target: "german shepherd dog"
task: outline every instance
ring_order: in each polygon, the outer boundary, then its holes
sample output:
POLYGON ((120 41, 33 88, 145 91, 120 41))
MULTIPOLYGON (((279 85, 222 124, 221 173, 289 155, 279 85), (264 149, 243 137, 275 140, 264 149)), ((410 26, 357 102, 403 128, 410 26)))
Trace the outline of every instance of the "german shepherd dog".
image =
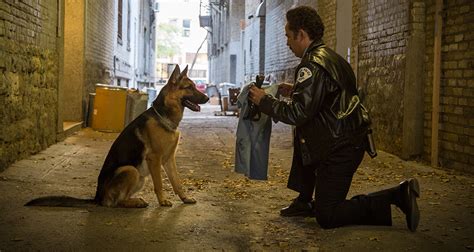
POLYGON ((193 204, 197 202, 185 194, 178 176, 175 158, 180 133, 177 128, 183 116, 185 106, 193 111, 200 111, 200 104, 206 103, 209 99, 206 95, 197 90, 194 82, 187 77, 188 66, 180 74, 180 69, 177 65, 167 83, 162 89, 150 108, 140 115, 125 128, 111 146, 99 175, 95 199, 78 199, 66 196, 51 196, 34 199, 25 205, 30 206, 80 206, 86 204, 95 204, 110 207, 141 208, 149 206, 147 202, 140 198, 131 197, 143 187, 145 177, 150 174, 154 185, 154 190, 160 206, 172 206, 171 201, 163 194, 162 173, 161 166, 165 170, 174 191, 185 204, 193 204))

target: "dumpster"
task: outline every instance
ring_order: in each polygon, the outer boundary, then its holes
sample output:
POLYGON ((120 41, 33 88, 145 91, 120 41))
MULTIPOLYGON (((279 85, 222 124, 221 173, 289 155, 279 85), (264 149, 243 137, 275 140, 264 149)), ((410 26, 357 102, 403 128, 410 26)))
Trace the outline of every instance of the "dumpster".
POLYGON ((147 109, 148 98, 148 94, 142 92, 129 90, 128 92, 127 99, 126 110, 125 125, 127 125, 147 109))
POLYGON ((94 106, 92 123, 92 127, 94 130, 110 132, 120 132, 124 128, 125 122, 126 107, 127 95, 127 89, 122 87, 113 86, 101 84, 96 84, 96 94, 94 100, 94 106))

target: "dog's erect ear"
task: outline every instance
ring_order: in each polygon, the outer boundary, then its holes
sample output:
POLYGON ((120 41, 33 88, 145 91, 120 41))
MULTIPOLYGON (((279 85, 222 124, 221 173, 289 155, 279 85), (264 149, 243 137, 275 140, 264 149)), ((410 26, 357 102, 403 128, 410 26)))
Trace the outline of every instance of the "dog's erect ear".
POLYGON ((181 72, 180 77, 181 78, 182 78, 187 75, 188 69, 188 65, 186 65, 185 69, 181 72))
POLYGON ((178 78, 180 78, 180 69, 178 64, 177 64, 169 79, 169 83, 170 83, 174 84, 178 82, 178 78))

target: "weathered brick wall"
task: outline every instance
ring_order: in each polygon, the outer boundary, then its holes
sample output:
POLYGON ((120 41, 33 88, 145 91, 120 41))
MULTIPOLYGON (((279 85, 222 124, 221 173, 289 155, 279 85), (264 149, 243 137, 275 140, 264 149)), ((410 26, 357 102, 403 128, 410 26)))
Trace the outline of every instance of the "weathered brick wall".
POLYGON ((295 6, 306 5, 316 8, 316 1, 306 0, 285 1, 279 0, 281 1, 267 1, 266 12, 266 27, 265 50, 265 75, 271 75, 272 82, 288 82, 293 83, 294 79, 294 69, 300 61, 291 51, 286 44, 285 30, 284 29, 286 22, 285 13, 291 8, 295 6))
POLYGON ((259 59, 260 50, 259 46, 260 40, 260 24, 261 18, 255 16, 256 10, 259 4, 260 4, 260 0, 245 0, 245 12, 246 22, 244 42, 245 59, 244 70, 244 82, 247 83, 254 80, 254 75, 259 74, 260 58, 259 59), (250 18, 248 17, 253 16, 250 18))
POLYGON ((356 76, 358 75, 358 59, 359 37, 359 11, 360 1, 362 0, 352 0, 352 43, 350 61, 351 65, 356 76))
POLYGON ((239 41, 241 36, 241 34, 240 21, 246 19, 245 14, 245 2, 237 0, 232 0, 234 1, 230 1, 229 6, 230 15, 229 20, 230 28, 229 26, 230 32, 230 41, 239 41))
POLYGON ((14 161, 41 150, 52 144, 56 141, 57 100, 58 77, 58 57, 56 28, 58 17, 56 0, 30 1, 16 1, 0 1, 0 130, 0 170, 4 169, 14 161))
MULTIPOLYGON (((245 85, 243 71, 244 73, 243 54, 241 39, 242 33, 241 22, 245 21, 245 1, 233 0, 235 1, 231 1, 230 10, 230 26, 231 40, 229 44, 229 54, 236 56, 236 60, 235 73, 235 84, 240 86, 245 85)), ((230 75, 232 70, 230 70, 228 79, 231 82, 233 82, 230 75)), ((231 61, 230 55, 228 55, 228 61, 231 61)), ((229 68, 232 68, 233 66, 229 64, 229 68)))
POLYGON ((265 65, 265 74, 267 75, 272 74, 272 81, 279 82, 284 81, 289 82, 293 82, 294 78, 294 67, 299 63, 299 59, 293 54, 286 44, 285 30, 284 29, 286 22, 285 12, 292 6, 292 1, 267 1, 266 12, 266 31, 267 29, 265 45, 266 43, 266 50, 265 54, 266 58, 265 65))
POLYGON ((320 16, 324 24, 325 28, 323 39, 324 43, 329 47, 335 51, 336 45, 336 0, 319 0, 317 4, 317 9, 320 16))
POLYGON ((366 94, 365 104, 373 118, 373 127, 376 133, 375 138, 379 148, 395 154, 401 154, 403 122, 403 102, 406 38, 408 34, 408 0, 381 1, 373 0, 360 0, 359 6, 358 57, 358 82, 366 94))
POLYGON ((86 5, 86 18, 85 55, 85 84, 83 98, 84 104, 83 108, 88 109, 89 93, 95 92, 95 83, 105 83, 110 84, 112 80, 113 68, 114 44, 116 37, 114 30, 114 11, 115 13, 114 1, 106 0, 87 0, 86 5))
MULTIPOLYGON (((465 0, 457 1, 444 1, 445 17, 443 18, 441 80, 440 98, 439 159, 441 166, 470 172, 474 172, 474 96, 474 1, 465 0)), ((426 7, 426 73, 425 99, 424 150, 424 158, 429 161, 431 153, 431 124, 432 102, 434 26, 435 0, 426 0, 426 7)))

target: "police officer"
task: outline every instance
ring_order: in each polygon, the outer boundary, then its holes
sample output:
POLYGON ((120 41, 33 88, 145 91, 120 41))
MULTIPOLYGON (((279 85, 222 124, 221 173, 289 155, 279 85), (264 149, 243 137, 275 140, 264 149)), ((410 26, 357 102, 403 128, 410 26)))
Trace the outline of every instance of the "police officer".
POLYGON ((260 111, 281 122, 295 126, 293 159, 287 187, 298 192, 299 196, 287 207, 280 211, 281 216, 305 216, 314 215, 322 228, 332 228, 348 225, 391 225, 391 204, 397 205, 406 215, 407 227, 414 232, 419 224, 419 212, 416 199, 419 195, 419 185, 417 179, 409 179, 392 188, 366 195, 359 195, 347 200, 346 198, 354 174, 362 160, 367 146, 367 126, 361 113, 361 106, 358 96, 355 77, 350 65, 322 42, 324 27, 321 19, 315 9, 305 6, 290 9, 286 14, 285 34, 287 38, 287 44, 291 50, 301 61, 296 70, 295 80, 290 102, 279 101, 255 86, 250 89, 250 100, 259 106, 260 111))

